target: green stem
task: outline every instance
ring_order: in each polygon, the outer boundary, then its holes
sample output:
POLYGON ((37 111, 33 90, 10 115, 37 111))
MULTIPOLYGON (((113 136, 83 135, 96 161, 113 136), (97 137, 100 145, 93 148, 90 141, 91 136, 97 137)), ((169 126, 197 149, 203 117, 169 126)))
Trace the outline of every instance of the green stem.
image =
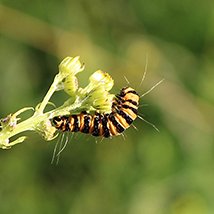
POLYGON ((35 124, 38 122, 42 121, 45 117, 44 113, 43 115, 35 116, 33 116, 29 118, 24 121, 19 123, 14 127, 12 131, 5 131, 3 130, 0 134, 0 146, 4 141, 5 143, 5 140, 10 138, 15 135, 25 131, 34 130, 35 128, 35 124))
POLYGON ((39 106, 38 110, 34 113, 39 113, 39 114, 43 113, 44 110, 49 101, 53 94, 56 91, 57 87, 57 86, 62 80, 63 79, 58 76, 60 75, 56 75, 52 84, 45 96, 40 105, 39 106))
POLYGON ((9 142, 9 140, 10 138, 20 133, 27 131, 36 131, 38 126, 43 122, 53 118, 53 117, 61 115, 68 114, 71 112, 76 111, 78 111, 84 102, 84 100, 79 100, 79 96, 72 105, 66 105, 68 106, 63 105, 51 111, 44 113, 38 113, 38 109, 34 114, 34 115, 24 121, 21 122, 16 125, 12 130, 4 129, 0 132, 0 148, 8 148, 17 143, 9 142))

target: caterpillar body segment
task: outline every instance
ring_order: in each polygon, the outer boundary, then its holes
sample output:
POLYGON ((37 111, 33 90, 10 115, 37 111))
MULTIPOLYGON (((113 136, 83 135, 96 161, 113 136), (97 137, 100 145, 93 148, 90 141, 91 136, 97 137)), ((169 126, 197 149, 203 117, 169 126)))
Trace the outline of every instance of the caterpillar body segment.
POLYGON ((121 89, 120 93, 116 95, 112 102, 112 108, 110 113, 100 113, 90 114, 86 112, 82 112, 79 114, 64 116, 53 117, 53 122, 56 128, 64 132, 66 131, 75 132, 80 132, 93 135, 94 136, 101 136, 107 138, 114 136, 119 135, 127 129, 133 122, 137 117, 139 102, 140 97, 134 89, 130 87, 125 87, 121 89))

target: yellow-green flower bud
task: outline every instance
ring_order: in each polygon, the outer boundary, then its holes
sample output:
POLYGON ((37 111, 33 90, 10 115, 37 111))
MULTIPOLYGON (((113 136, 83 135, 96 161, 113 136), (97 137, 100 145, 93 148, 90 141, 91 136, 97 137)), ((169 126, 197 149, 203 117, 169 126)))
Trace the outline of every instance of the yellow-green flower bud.
POLYGON ((102 113, 107 113, 111 112, 112 105, 112 101, 114 97, 114 95, 113 95, 108 92, 113 86, 114 82, 110 75, 100 70, 98 70, 90 76, 89 81, 90 81, 88 85, 84 89, 80 88, 79 87, 79 91, 80 97, 85 97, 86 102, 85 100, 84 104, 86 107, 86 111, 96 111, 102 113))
POLYGON ((72 97, 73 96, 75 95, 78 88, 78 81, 76 77, 77 76, 72 75, 70 75, 66 77, 63 83, 63 87, 65 92, 72 97))
POLYGON ((57 90, 62 90, 62 89, 68 94, 71 96, 74 96, 78 88, 78 81, 75 75, 80 72, 84 69, 84 66, 80 63, 79 58, 79 56, 75 56, 77 57, 67 57, 60 63, 59 68, 59 76, 61 80, 62 81, 57 84, 57 90))
POLYGON ((102 113, 110 113, 112 108, 112 101, 114 97, 114 95, 112 94, 110 94, 106 91, 100 90, 98 90, 94 93, 92 93, 92 97, 90 98, 94 99, 93 102, 92 106, 99 112, 102 113))
POLYGON ((95 72, 90 76, 89 80, 91 85, 92 84, 95 87, 102 85, 103 85, 106 91, 107 91, 111 90, 112 86, 113 88, 114 82, 110 75, 107 73, 100 70, 99 70, 95 72))
POLYGON ((67 57, 60 63, 59 68, 59 74, 63 76, 63 78, 65 78, 70 75, 75 75, 80 72, 84 69, 84 66, 80 63, 79 58, 79 56, 75 56, 77 57, 67 57))

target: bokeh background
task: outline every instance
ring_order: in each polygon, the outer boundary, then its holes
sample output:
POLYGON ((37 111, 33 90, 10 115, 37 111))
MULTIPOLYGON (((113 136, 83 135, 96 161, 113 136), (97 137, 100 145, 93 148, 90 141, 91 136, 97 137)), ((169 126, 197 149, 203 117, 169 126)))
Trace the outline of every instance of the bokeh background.
MULTIPOLYGON (((161 132, 156 131, 153 127, 138 119, 134 123, 138 130, 130 127, 125 133, 125 140, 121 137, 96 142, 93 137, 80 134, 76 134, 71 140, 62 154, 58 165, 50 164, 56 140, 47 142, 35 133, 26 133, 29 137, 27 141, 10 149, 0 151, 0 213, 13 213, 32 214, 43 213, 94 214, 98 213, 125 214, 210 214, 214 212, 214 142, 213 138, 214 114, 214 70, 214 2, 191 0, 180 1, 136 0, 131 1, 115 0, 44 1, 39 0, 33 1, 21 0, 17 1, 1 0, 0 13, 0 118, 26 106, 34 106, 41 101, 57 72, 60 61, 67 56, 80 56, 86 67, 85 71, 79 75, 80 85, 85 86, 91 73, 99 69, 106 71, 115 79, 113 92, 116 93, 127 84, 124 75, 141 95, 164 77, 164 82, 149 94, 141 99, 140 115, 157 126, 161 132), (148 59, 147 77, 141 86, 140 82, 148 59)), ((61 92, 52 97, 57 106, 64 102, 65 97, 61 92)))

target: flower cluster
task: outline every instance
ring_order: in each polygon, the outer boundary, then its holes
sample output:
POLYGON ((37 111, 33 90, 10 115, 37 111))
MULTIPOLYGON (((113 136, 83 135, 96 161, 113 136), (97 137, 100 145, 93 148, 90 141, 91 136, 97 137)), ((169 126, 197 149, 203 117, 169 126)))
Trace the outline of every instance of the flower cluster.
POLYGON ((109 93, 109 92, 113 86, 114 82, 110 75, 100 70, 98 70, 91 75, 89 79, 89 85, 84 88, 79 88, 79 94, 87 99, 86 107, 85 111, 96 111, 100 113, 106 112, 107 113, 111 112, 112 102, 113 97, 114 99, 114 95, 109 93))
POLYGON ((18 123, 19 119, 17 116, 23 112, 30 109, 35 109, 31 107, 24 108, 20 110, 13 114, 11 114, 4 119, 1 120, 0 127, 1 128, 0 135, 0 148, 5 149, 22 142, 27 138, 24 135, 13 141, 10 141, 10 138, 18 134, 28 130, 35 131, 45 138, 43 139, 47 140, 51 140, 56 137, 55 133, 56 129, 51 125, 51 119, 56 116, 77 113, 83 111, 94 112, 107 113, 111 112, 112 102, 114 95, 109 93, 109 92, 113 86, 114 82, 110 75, 100 70, 97 71, 92 74, 89 79, 89 84, 84 88, 79 87, 78 80, 76 75, 84 70, 84 65, 79 61, 79 57, 67 57, 59 64, 59 71, 49 89, 42 102, 37 105, 32 116, 25 120, 18 123), (44 112, 46 107, 50 102, 51 97, 55 92, 60 90, 64 90, 70 97, 60 106, 48 112, 44 112))

